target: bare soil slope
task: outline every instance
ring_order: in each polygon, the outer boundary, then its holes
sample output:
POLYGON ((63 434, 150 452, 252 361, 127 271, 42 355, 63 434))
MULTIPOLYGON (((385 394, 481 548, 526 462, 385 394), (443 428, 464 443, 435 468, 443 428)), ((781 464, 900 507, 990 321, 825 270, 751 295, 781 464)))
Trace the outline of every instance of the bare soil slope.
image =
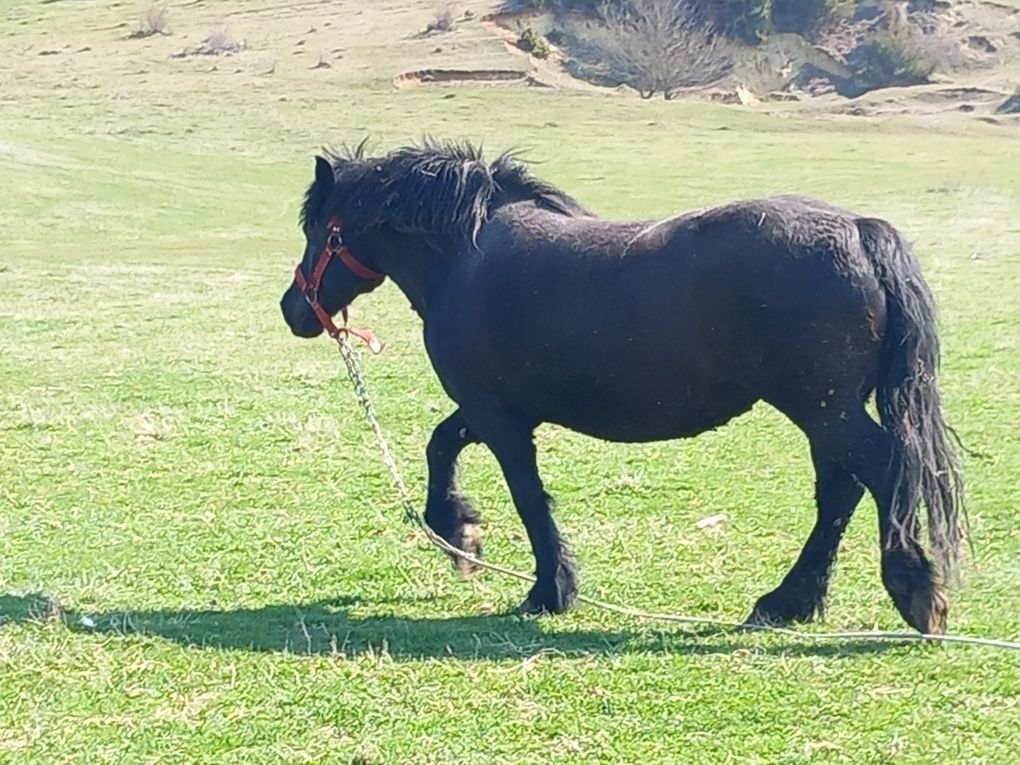
MULTIPOLYGON (((32 91, 61 99, 72 92, 93 91, 111 107, 110 130, 118 130, 116 112, 136 100, 133 95, 143 90, 171 110, 176 97, 194 97, 196 78, 214 94, 223 87, 266 88, 270 80, 297 98, 341 99, 344 89, 488 84, 495 87, 550 87, 565 90, 601 91, 609 95, 634 95, 627 87, 602 87, 577 77, 569 55, 552 44, 547 58, 531 56, 514 45, 520 29, 531 27, 543 35, 562 22, 545 13, 504 14, 493 0, 467 0, 451 4, 450 31, 432 31, 439 15, 434 1, 301 0, 284 3, 256 0, 241 7, 183 0, 166 5, 166 26, 158 33, 146 35, 143 4, 54 2, 41 4, 0 1, 0 103, 17 109, 17 99, 8 93, 32 91), (68 43, 67 24, 73 26, 75 43, 68 43)), ((899 113, 922 114, 960 112, 991 121, 1018 122, 1004 105, 1020 84, 1020 5, 968 0, 945 2, 914 3, 915 13, 928 13, 954 43, 951 65, 926 86, 877 90, 851 101, 823 84, 842 72, 839 30, 817 45, 794 35, 777 35, 762 47, 736 49, 737 66, 732 76, 716 87, 685 93, 684 97, 718 100, 747 105, 775 101, 764 107, 862 115, 899 113)))

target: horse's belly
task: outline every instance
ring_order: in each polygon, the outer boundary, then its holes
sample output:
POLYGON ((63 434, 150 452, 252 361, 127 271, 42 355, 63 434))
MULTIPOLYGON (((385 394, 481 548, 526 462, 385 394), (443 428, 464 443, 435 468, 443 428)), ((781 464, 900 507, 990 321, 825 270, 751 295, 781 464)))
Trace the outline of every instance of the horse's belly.
POLYGON ((757 400, 756 396, 736 385, 725 384, 702 391, 680 385, 673 395, 649 395, 643 391, 615 391, 610 395, 603 391, 576 391, 550 408, 547 414, 538 418, 599 439, 622 442, 645 442, 689 437, 720 426, 750 409, 757 400))
MULTIPOLYGON (((621 442, 648 442, 689 437, 722 425, 750 409, 761 396, 749 375, 727 360, 729 355, 715 348, 726 362, 707 364, 718 355, 701 356, 697 365, 675 355, 659 351, 669 343, 653 341, 624 353, 617 349, 611 360, 602 355, 577 357, 577 344, 534 347, 498 343, 475 347, 472 353, 463 350, 467 343, 432 344, 429 354, 446 392, 460 405, 468 408, 481 390, 487 399, 536 423, 553 423, 599 439, 621 442)), ((623 343, 613 341, 607 346, 619 349, 623 343)))

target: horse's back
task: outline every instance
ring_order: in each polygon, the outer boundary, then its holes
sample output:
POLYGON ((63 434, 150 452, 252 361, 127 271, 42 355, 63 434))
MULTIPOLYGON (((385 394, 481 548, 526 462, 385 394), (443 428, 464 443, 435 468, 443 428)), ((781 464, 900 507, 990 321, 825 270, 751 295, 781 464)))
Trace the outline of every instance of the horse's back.
MULTIPOLYGON (((850 260, 860 253, 860 237, 856 222, 860 217, 852 212, 812 198, 788 195, 736 201, 715 207, 686 212, 649 226, 639 237, 648 236, 661 247, 669 246, 663 239, 664 234, 677 242, 686 237, 688 241, 711 245, 714 252, 721 256, 733 245, 742 247, 747 256, 759 258, 770 257, 830 256, 850 260)), ((674 246, 673 254, 679 256, 684 251, 674 246)))

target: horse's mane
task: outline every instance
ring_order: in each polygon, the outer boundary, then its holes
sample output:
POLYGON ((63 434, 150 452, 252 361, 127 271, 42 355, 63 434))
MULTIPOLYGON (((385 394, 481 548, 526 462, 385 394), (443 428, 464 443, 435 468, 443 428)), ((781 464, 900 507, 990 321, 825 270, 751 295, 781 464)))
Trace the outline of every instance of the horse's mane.
POLYGON ((375 158, 366 156, 365 143, 325 153, 334 173, 334 185, 331 190, 317 181, 309 187, 301 213, 302 224, 338 213, 347 226, 361 228, 388 225, 402 231, 448 237, 461 242, 473 242, 482 226, 497 206, 508 202, 531 201, 540 208, 569 217, 585 217, 591 214, 567 193, 531 175, 510 151, 486 163, 480 148, 468 143, 444 143, 428 140, 421 144, 397 149, 384 156, 375 158))

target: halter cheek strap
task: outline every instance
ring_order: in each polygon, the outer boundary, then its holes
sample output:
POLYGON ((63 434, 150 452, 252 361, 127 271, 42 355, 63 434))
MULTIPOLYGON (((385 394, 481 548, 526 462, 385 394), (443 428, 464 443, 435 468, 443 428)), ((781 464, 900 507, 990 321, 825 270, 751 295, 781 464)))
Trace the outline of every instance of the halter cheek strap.
POLYGON ((350 271, 360 278, 369 281, 380 281, 386 277, 357 260, 346 246, 342 236, 342 222, 335 216, 328 223, 329 230, 326 245, 316 260, 310 280, 306 279, 299 262, 295 270, 294 280, 314 314, 328 334, 335 339, 344 334, 352 335, 364 341, 374 353, 380 353, 382 346, 370 330, 351 327, 349 323, 348 308, 344 306, 340 312, 343 318, 343 326, 337 327, 330 315, 318 301, 319 292, 326 269, 335 255, 350 271))

